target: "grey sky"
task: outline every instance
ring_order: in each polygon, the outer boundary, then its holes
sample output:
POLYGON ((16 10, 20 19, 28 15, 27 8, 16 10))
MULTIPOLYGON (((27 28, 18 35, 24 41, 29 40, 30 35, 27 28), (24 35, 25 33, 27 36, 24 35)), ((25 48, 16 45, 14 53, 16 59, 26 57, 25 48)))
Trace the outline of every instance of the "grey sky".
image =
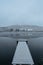
POLYGON ((19 25, 23 24, 22 25, 26 24, 27 25, 32 25, 30 24, 35 25, 43 25, 43 0, 0 0, 0 26, 13 25, 19 24, 17 25, 21 24, 19 25))

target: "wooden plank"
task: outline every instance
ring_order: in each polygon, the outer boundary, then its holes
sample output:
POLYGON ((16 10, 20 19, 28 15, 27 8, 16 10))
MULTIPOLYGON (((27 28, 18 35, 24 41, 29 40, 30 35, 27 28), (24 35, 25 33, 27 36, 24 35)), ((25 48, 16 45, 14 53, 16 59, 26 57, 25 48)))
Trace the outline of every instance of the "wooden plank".
POLYGON ((18 64, 29 64, 33 65, 34 63, 29 49, 26 43, 27 42, 18 42, 18 44, 14 55, 12 63, 13 65, 18 64))

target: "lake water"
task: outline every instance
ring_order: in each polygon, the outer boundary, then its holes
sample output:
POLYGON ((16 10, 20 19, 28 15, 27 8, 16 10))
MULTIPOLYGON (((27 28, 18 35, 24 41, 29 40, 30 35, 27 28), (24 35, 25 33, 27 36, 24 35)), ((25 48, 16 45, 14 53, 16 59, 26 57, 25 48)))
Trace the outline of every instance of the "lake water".
MULTIPOLYGON (((13 59, 13 55, 14 55, 17 44, 17 41, 15 39, 6 37, 0 37, 0 65, 11 65, 12 59, 13 59)), ((39 37, 41 38, 32 38, 28 39, 28 46, 30 50, 32 57, 35 63, 35 64, 40 65, 38 64, 43 63, 43 37, 39 37)))

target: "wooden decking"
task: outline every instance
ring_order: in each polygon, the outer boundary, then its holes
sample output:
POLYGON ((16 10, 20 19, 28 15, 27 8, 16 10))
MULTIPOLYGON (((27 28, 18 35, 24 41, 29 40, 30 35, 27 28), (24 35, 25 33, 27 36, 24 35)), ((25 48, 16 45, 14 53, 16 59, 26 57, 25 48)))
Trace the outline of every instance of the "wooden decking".
POLYGON ((18 42, 18 44, 14 55, 12 63, 13 65, 20 64, 28 64, 33 65, 34 63, 29 49, 26 43, 27 42, 18 42))

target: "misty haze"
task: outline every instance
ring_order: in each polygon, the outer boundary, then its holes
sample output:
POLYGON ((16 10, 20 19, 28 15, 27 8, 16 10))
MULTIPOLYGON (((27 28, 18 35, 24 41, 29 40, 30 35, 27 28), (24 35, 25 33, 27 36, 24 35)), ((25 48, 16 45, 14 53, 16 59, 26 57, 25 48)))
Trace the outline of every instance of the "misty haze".
POLYGON ((0 65, 43 65, 43 0, 0 0, 0 65))

